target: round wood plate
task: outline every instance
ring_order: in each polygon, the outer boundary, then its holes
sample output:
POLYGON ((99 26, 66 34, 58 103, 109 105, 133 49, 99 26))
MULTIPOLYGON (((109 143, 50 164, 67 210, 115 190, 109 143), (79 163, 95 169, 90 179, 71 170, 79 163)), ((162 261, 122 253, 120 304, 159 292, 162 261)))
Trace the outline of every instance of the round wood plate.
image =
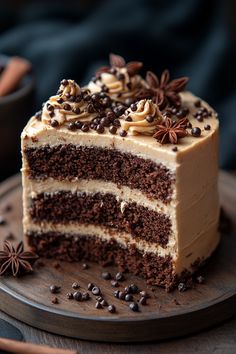
MULTIPOLYGON (((61 335, 90 340, 123 342, 156 340, 181 336, 201 330, 218 323, 236 314, 236 259, 235 255, 236 243, 235 227, 230 234, 222 235, 222 241, 216 252, 202 272, 206 279, 205 283, 196 285, 196 288, 181 293, 177 291, 167 293, 161 288, 147 288, 144 280, 129 274, 126 275, 126 280, 120 283, 120 290, 130 283, 135 283, 143 290, 147 290, 151 297, 146 306, 140 306, 140 312, 135 313, 130 310, 127 302, 116 299, 113 294, 114 290, 109 282, 101 278, 102 268, 96 264, 89 264, 89 269, 84 270, 81 263, 60 263, 59 269, 55 264, 55 260, 43 260, 44 265, 36 264, 34 273, 20 278, 0 277, 0 309, 19 320, 38 328, 61 335), (105 309, 95 309, 96 298, 91 294, 91 300, 84 302, 78 302, 66 299, 66 293, 74 290, 70 286, 76 281, 80 283, 81 289, 85 291, 89 282, 97 284, 101 289, 107 302, 115 305, 117 310, 116 314, 111 314, 105 309), (50 293, 49 287, 52 283, 61 286, 61 291, 57 296, 60 304, 53 305, 51 301, 54 296, 50 293)), ((0 226, 0 244, 11 231, 18 242, 22 237, 22 208, 20 176, 15 176, 3 183, 0 187, 0 215, 4 216, 7 221, 6 225, 0 226), (8 205, 12 205, 12 210, 6 210, 8 205)), ((221 171, 220 182, 221 203, 231 219, 236 219, 236 179, 221 171)), ((116 274, 116 268, 108 267, 111 274, 116 274)))

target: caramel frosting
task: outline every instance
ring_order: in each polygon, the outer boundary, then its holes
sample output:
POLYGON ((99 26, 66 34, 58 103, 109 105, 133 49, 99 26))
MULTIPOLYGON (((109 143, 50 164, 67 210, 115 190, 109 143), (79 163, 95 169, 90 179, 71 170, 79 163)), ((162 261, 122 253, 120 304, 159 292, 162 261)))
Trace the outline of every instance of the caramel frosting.
POLYGON ((139 101, 135 106, 136 110, 135 111, 130 108, 126 110, 124 114, 121 118, 124 118, 120 121, 121 125, 121 128, 126 131, 130 135, 139 135, 137 134, 146 135, 153 135, 156 125, 162 118, 161 112, 156 104, 151 100, 144 99, 139 101))
POLYGON ((44 105, 42 113, 42 122, 45 124, 50 125, 52 121, 56 121, 58 125, 62 125, 66 122, 69 122, 77 120, 84 121, 91 121, 97 115, 94 113, 90 113, 88 109, 88 104, 83 98, 83 93, 85 93, 74 80, 63 80, 59 88, 58 94, 50 97, 48 101, 44 105))
POLYGON ((123 102, 129 98, 134 98, 137 93, 141 88, 145 86, 144 80, 138 75, 130 76, 126 67, 120 68, 115 68, 115 73, 105 72, 101 73, 98 78, 93 81, 90 81, 88 85, 89 90, 93 93, 99 92, 103 90, 107 90, 110 97, 116 101, 123 102))

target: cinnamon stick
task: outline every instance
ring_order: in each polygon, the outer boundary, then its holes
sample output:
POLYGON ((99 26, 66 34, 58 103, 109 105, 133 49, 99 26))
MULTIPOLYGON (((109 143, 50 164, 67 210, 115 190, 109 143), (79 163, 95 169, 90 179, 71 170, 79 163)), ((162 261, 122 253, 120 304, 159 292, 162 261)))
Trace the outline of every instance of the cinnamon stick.
POLYGON ((7 64, 0 76, 0 97, 5 96, 9 94, 15 90, 18 86, 23 77, 30 71, 31 67, 31 66, 30 62, 25 59, 17 57, 12 57, 7 64))
POLYGON ((0 338, 0 350, 4 350, 15 354, 78 354, 78 352, 65 349, 54 348, 47 346, 30 343, 21 342, 13 340, 2 338, 0 338))

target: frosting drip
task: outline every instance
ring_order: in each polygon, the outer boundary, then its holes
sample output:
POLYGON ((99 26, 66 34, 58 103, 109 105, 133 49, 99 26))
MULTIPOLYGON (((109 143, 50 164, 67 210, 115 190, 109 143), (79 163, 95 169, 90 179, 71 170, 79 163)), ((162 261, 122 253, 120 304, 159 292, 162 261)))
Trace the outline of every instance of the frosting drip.
POLYGON ((132 135, 136 135, 140 134, 145 135, 152 135, 156 129, 156 125, 162 120, 162 116, 158 107, 153 101, 149 99, 150 100, 143 100, 139 101, 136 105, 136 109, 134 112, 131 107, 127 109, 122 117, 124 119, 120 120, 121 128, 129 134, 132 135))

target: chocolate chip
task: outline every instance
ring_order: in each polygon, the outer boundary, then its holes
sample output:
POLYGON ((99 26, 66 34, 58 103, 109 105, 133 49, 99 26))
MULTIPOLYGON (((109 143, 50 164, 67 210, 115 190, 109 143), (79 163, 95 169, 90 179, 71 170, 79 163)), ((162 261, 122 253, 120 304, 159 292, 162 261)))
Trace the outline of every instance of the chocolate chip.
POLYGON ((131 310, 135 312, 138 312, 139 311, 139 307, 137 303, 135 302, 133 302, 129 304, 130 311, 131 310))
POLYGON ((93 287, 94 289, 94 284, 93 283, 89 283, 87 287, 88 290, 91 291, 92 291, 93 287))
POLYGON ((111 281, 111 286, 114 287, 119 287, 119 285, 118 281, 114 280, 111 281))
POLYGON ((82 299, 82 293, 80 291, 76 291, 73 295, 73 298, 77 301, 81 301, 82 299))
POLYGON ((95 295, 99 295, 101 292, 99 287, 95 286, 92 288, 92 294, 95 295))
POLYGON ((131 294, 126 294, 125 297, 125 301, 129 302, 132 301, 133 301, 133 295, 131 294))
POLYGON ((132 122, 132 118, 129 116, 125 118, 125 121, 132 122))
POLYGON ((190 129, 192 128, 192 125, 190 121, 187 123, 187 128, 190 129))
POLYGON ((58 98, 57 101, 56 99, 57 103, 62 104, 64 101, 62 97, 58 98))
POLYGON ((90 113, 94 113, 95 112, 94 108, 92 104, 89 104, 87 107, 87 112, 90 113))
POLYGON ((96 131, 100 134, 104 133, 104 126, 100 124, 99 124, 96 129, 96 131))
POLYGON ((201 129, 198 127, 194 127, 193 129, 192 127, 191 134, 195 137, 200 137, 201 133, 201 129))
POLYGON ((119 134, 121 137, 126 137, 127 136, 127 132, 125 130, 121 130, 119 134))
POLYGON ((89 130, 89 125, 87 124, 83 124, 81 128, 82 131, 84 132, 88 132, 89 130))
POLYGON ((55 297, 51 300, 52 304, 59 304, 59 301, 57 297, 55 297))
POLYGON ((75 289, 81 288, 80 287, 79 283, 75 282, 72 284, 72 288, 75 289))
POLYGON ((134 103, 130 105, 130 109, 133 111, 136 111, 137 109, 137 105, 134 103))
POLYGON ((116 311, 116 309, 114 305, 109 305, 108 307, 108 311, 111 313, 115 313, 116 311))
POLYGON ((90 299, 90 296, 88 292, 86 292, 82 294, 82 300, 86 301, 90 299))
POLYGON ((178 288, 179 292, 183 292, 187 290, 187 287, 185 283, 182 282, 178 284, 178 288))
POLYGON ((69 292, 69 294, 68 292, 66 296, 68 300, 69 299, 70 300, 74 298, 73 295, 73 293, 69 292))
POLYGON ((137 294, 139 290, 137 285, 133 284, 130 285, 131 293, 136 294, 137 294))
POLYGON ((173 153, 174 152, 177 152, 178 150, 178 148, 176 146, 172 148, 173 153))
POLYGON ((102 272, 102 274, 101 274, 103 279, 108 280, 112 279, 111 278, 111 273, 109 272, 102 272))
POLYGON ((61 81, 61 83, 63 86, 67 86, 69 84, 68 80, 64 79, 61 81))
POLYGON ((50 125, 54 128, 58 127, 59 126, 59 122, 55 119, 53 119, 50 121, 50 125))
POLYGON ((206 130, 210 130, 211 128, 212 127, 208 124, 209 125, 205 125, 204 128, 206 130))
POLYGON ((125 279, 123 273, 119 272, 115 275, 115 279, 118 281, 123 281, 125 279))
POLYGON ((51 285, 49 288, 50 292, 54 294, 57 293, 59 293, 61 289, 61 287, 56 285, 51 285))
POLYGON ((100 302, 96 302, 95 307, 97 309, 102 309, 103 307, 100 302))
POLYGON ((112 126, 109 128, 109 132, 112 134, 116 134, 117 130, 118 129, 114 126, 112 126))
POLYGON ((146 305, 147 301, 146 303, 146 297, 141 297, 139 301, 140 304, 142 305, 146 305))
POLYGON ((50 111, 54 111, 54 106, 53 106, 49 103, 47 103, 47 110, 50 111))
POLYGON ((101 302, 101 305, 105 307, 109 306, 108 305, 107 301, 103 299, 101 302))
POLYGON ((88 264, 84 263, 82 266, 82 270, 83 269, 85 270, 89 268, 88 264))
POLYGON ((120 291, 118 297, 120 300, 125 300, 125 296, 126 296, 125 292, 120 291))
POLYGON ((154 121, 154 117, 150 115, 147 115, 145 118, 147 122, 152 123, 154 121))

